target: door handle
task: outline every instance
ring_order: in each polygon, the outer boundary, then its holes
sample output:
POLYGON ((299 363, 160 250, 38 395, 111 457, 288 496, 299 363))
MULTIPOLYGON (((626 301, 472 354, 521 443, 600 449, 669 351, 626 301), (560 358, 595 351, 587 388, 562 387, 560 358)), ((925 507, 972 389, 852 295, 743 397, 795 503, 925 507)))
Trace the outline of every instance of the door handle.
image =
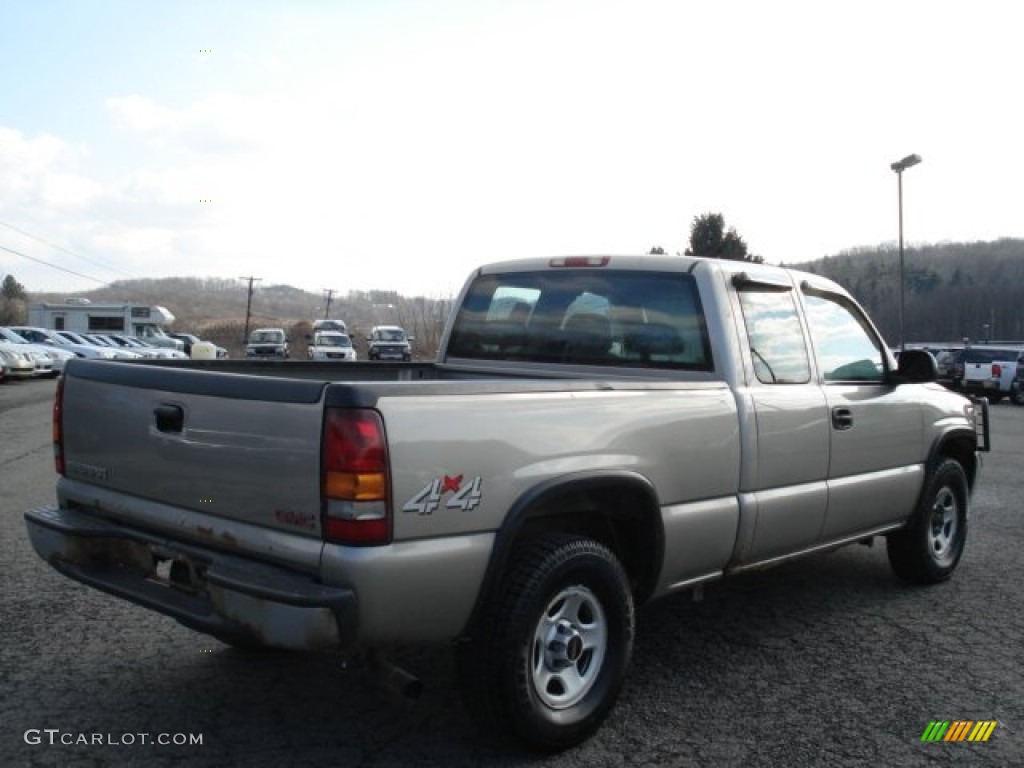
POLYGON ((832 409, 831 416, 832 425, 834 429, 842 431, 848 430, 853 427, 853 415, 851 409, 844 407, 836 407, 832 409))
POLYGON ((157 430, 163 432, 176 432, 180 433, 183 429, 184 416, 183 409, 179 406, 171 404, 162 404, 155 407, 153 411, 155 418, 157 430))

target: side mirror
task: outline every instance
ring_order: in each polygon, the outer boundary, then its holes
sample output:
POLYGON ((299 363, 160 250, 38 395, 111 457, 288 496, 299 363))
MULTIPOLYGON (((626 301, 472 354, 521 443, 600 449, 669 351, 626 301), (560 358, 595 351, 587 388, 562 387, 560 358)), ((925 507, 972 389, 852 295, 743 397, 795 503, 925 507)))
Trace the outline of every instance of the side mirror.
POLYGON ((910 383, 922 383, 936 381, 938 377, 937 363, 931 353, 922 349, 906 349, 899 353, 898 360, 897 375, 903 380, 910 383))

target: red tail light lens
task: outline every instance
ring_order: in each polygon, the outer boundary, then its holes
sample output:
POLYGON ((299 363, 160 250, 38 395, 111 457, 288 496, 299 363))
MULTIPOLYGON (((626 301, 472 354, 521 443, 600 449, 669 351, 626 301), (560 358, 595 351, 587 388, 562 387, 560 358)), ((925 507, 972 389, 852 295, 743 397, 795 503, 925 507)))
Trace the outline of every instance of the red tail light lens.
POLYGON ((1000 378, 1002 374, 1001 364, 995 363, 992 366, 992 378, 1000 378))
POLYGON ((326 411, 322 449, 322 529, 325 540, 348 545, 376 545, 389 543, 391 539, 391 513, 388 491, 389 486, 387 445, 382 418, 378 412, 367 409, 349 409, 333 408, 326 411))
POLYGON ((62 375, 57 382, 52 411, 52 436, 55 471, 60 475, 65 475, 65 467, 63 445, 62 415, 63 411, 64 378, 62 375))

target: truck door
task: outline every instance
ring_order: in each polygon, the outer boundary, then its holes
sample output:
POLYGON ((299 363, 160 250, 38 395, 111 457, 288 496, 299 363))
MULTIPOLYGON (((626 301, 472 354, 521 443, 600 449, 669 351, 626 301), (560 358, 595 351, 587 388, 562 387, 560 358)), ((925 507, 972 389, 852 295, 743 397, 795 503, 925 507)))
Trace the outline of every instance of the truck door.
POLYGON ((824 392, 814 377, 806 338, 792 283, 774 284, 751 280, 744 274, 733 278, 746 331, 745 367, 746 399, 752 406, 752 424, 748 423, 745 444, 744 472, 741 481, 741 496, 752 512, 753 529, 742 533, 736 556, 742 563, 764 560, 813 546, 819 539, 827 508, 827 481, 829 453, 829 422, 824 392))
POLYGON ((804 282, 802 294, 819 376, 829 411, 830 457, 828 471, 829 501, 822 541, 835 540, 899 521, 912 509, 923 482, 924 437, 921 408, 907 389, 886 382, 886 354, 881 340, 856 304, 844 296, 815 289, 804 282))

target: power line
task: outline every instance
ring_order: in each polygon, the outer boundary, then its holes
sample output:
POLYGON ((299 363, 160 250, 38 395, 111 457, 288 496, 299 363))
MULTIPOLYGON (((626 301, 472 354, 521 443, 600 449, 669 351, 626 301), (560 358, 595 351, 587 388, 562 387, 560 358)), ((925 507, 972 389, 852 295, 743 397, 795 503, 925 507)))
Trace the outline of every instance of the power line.
POLYGON ((6 222, 0 221, 0 225, 19 233, 24 236, 35 240, 48 246, 62 251, 77 258, 84 260, 102 268, 113 272, 117 272, 130 279, 134 279, 133 276, 118 269, 106 265, 98 261, 74 252, 65 247, 28 232, 6 222))
POLYGON ((111 284, 90 276, 82 274, 35 257, 30 256, 0 244, 0 249, 21 257, 44 265, 100 284, 104 286, 108 286, 111 284))

